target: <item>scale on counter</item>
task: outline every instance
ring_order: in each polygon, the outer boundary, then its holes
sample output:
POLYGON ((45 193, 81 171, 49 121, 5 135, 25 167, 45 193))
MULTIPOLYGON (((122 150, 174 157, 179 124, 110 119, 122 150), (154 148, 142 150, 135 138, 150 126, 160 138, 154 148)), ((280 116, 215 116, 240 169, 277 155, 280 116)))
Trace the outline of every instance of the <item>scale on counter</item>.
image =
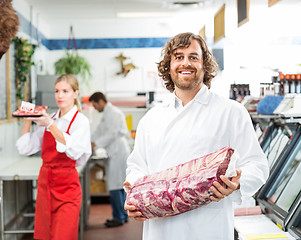
POLYGON ((277 115, 281 115, 285 117, 301 117, 301 94, 287 94, 278 106, 274 111, 273 113, 277 115))

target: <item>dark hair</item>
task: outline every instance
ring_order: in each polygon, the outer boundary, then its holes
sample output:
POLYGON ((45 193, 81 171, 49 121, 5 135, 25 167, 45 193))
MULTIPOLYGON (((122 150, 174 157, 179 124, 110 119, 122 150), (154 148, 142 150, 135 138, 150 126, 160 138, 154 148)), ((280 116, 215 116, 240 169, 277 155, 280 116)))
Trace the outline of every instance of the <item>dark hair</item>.
POLYGON ((0 59, 5 53, 8 49, 10 45, 10 39, 16 36, 20 22, 15 10, 14 9, 12 5, 12 0, 1 0, 0 3, 0 40, 0 59))
POLYGON ((106 104, 107 102, 107 100, 105 95, 101 92, 96 92, 94 93, 89 97, 89 101, 98 102, 101 98, 106 104))
POLYGON ((209 89, 211 85, 211 81, 216 75, 218 70, 218 66, 213 56, 209 50, 206 43, 203 38, 198 35, 192 33, 186 32, 188 33, 182 33, 177 35, 167 42, 162 52, 163 59, 158 63, 158 67, 159 75, 163 80, 166 87, 170 92, 173 92, 175 88, 174 84, 169 73, 170 71, 170 66, 171 56, 175 51, 176 49, 181 48, 188 48, 190 45, 192 40, 197 40, 199 43, 202 50, 203 63, 204 71, 204 77, 203 82, 209 89))

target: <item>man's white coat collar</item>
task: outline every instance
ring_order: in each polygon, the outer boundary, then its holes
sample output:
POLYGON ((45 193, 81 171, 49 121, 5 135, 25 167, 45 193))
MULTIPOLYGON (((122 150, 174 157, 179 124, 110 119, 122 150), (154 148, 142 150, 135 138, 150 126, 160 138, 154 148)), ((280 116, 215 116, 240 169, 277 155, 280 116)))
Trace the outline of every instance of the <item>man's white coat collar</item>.
MULTIPOLYGON (((210 93, 208 87, 204 84, 203 83, 201 88, 192 100, 192 101, 196 101, 200 103, 201 104, 207 104, 209 101, 210 93)), ((176 107, 177 104, 181 103, 181 101, 175 94, 175 92, 173 92, 171 99, 170 106, 176 107)))

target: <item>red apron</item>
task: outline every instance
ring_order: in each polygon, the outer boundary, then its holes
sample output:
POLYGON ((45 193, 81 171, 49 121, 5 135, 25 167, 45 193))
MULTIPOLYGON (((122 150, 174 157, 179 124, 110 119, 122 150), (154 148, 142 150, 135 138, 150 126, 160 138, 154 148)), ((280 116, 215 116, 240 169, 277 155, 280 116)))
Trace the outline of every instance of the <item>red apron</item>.
MULTIPOLYGON (((81 189, 78 172, 75 167, 76 163, 73 159, 69 158, 66 154, 57 152, 55 139, 51 133, 45 130, 42 147, 41 156, 43 160, 38 179, 38 188, 35 215, 35 222, 34 239, 52 240, 78 240, 78 230, 79 216, 81 205, 81 189)), ((78 110, 73 117, 66 132, 69 135, 69 130, 78 112, 78 110)))

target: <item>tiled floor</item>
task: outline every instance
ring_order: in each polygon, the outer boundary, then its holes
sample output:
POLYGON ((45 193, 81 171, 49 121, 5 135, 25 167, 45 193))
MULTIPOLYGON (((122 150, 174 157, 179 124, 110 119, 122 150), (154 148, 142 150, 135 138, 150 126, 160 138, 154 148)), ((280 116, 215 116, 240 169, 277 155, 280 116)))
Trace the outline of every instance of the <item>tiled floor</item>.
POLYGON ((108 204, 92 204, 90 210, 90 215, 88 223, 88 228, 86 232, 85 230, 84 236, 84 240, 142 240, 142 222, 139 222, 129 218, 129 222, 122 225, 122 226, 111 228, 106 228, 104 224, 105 221, 112 218, 111 211, 111 206, 108 204))
MULTIPOLYGON (((105 221, 112 218, 111 212, 112 212, 110 204, 106 203, 99 204, 92 204, 90 208, 90 214, 87 229, 84 233, 84 240, 142 240, 142 222, 139 222, 129 218, 129 222, 122 225, 122 226, 111 228, 106 228, 104 224, 105 221)), ((23 240, 32 240, 32 235, 30 234, 23 238, 23 240)))

